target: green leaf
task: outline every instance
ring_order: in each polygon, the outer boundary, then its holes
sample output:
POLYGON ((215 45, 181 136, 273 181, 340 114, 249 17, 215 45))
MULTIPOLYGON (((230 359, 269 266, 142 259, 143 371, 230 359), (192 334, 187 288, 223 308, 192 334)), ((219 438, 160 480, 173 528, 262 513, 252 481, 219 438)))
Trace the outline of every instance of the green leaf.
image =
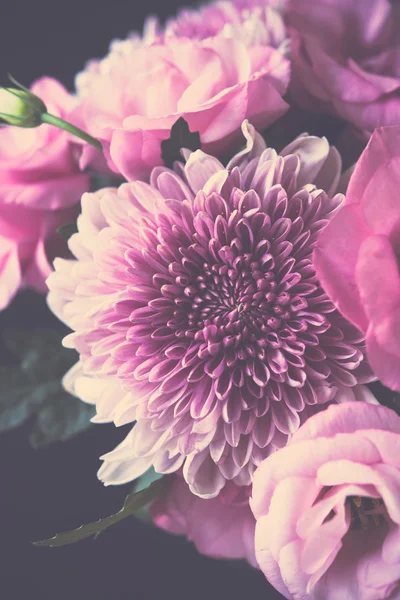
MULTIPOLYGON (((134 489, 135 493, 139 492, 149 487, 152 483, 161 479, 166 476, 162 474, 156 472, 153 467, 152 467, 136 480, 134 489)), ((149 522, 153 520, 152 519, 149 510, 149 505, 146 505, 138 510, 135 514, 136 517, 143 521, 149 522)))
POLYGON ((68 331, 49 314, 41 314, 43 299, 39 302, 32 295, 26 294, 0 316, 0 433, 18 426, 31 418, 33 423, 30 440, 34 447, 43 446, 55 441, 66 440, 87 428, 94 413, 93 407, 68 394, 62 387, 61 379, 77 360, 76 352, 63 348, 61 341, 68 331))
POLYGON ((152 466, 140 477, 137 480, 135 487, 135 492, 141 491, 149 487, 152 483, 161 479, 165 476, 163 475, 165 474, 157 473, 152 466))
POLYGON ((43 447, 57 441, 65 441, 84 431, 91 425, 90 420, 94 415, 95 412, 93 406, 84 403, 77 398, 62 390, 51 396, 48 403, 44 403, 37 413, 30 436, 31 445, 35 448, 43 447))
POLYGON ((156 499, 164 487, 165 483, 164 479, 158 479, 145 489, 128 495, 121 510, 115 514, 89 524, 84 525, 74 530, 57 534, 52 538, 32 543, 36 546, 49 547, 57 547, 75 543, 92 536, 97 536, 109 527, 136 513, 139 510, 156 499))

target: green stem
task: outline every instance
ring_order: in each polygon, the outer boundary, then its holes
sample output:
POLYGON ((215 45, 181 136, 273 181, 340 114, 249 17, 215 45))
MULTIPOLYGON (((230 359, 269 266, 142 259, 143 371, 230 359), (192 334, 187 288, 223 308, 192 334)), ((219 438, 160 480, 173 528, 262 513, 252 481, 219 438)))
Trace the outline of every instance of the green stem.
POLYGON ((82 130, 67 122, 60 118, 55 116, 48 113, 42 113, 41 118, 42 122, 52 125, 64 130, 94 146, 97 149, 101 151, 103 150, 100 142, 82 130))

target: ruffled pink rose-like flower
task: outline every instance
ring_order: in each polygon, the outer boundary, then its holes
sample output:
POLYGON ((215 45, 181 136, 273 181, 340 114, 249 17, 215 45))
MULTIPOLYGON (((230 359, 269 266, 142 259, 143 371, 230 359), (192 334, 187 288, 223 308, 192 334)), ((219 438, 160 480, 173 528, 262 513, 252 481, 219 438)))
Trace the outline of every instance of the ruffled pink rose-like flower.
MULTIPOLYGON (((57 228, 76 219, 80 197, 89 187, 88 177, 79 171, 75 150, 66 132, 44 124, 37 128, 23 129, 9 126, 0 129, 0 310, 6 307, 20 287, 29 287, 43 293, 47 291, 45 281, 52 270, 49 262, 63 246, 62 238, 56 233, 57 228)), ((49 112, 64 117, 74 104, 73 99, 57 81, 44 77, 33 84, 32 89, 46 104, 49 112)))
POLYGON ((309 419, 292 438, 288 446, 266 459, 255 473, 250 504, 257 520, 255 537, 256 557, 260 567, 272 585, 289 600, 399 600, 400 593, 400 418, 394 411, 382 406, 363 403, 347 403, 332 406, 309 419))
POLYGON ((182 9, 176 17, 167 21, 164 31, 164 36, 185 37, 192 39, 203 39, 219 35, 229 38, 233 37, 240 40, 249 46, 256 45, 267 45, 277 49, 284 53, 288 52, 288 35, 283 18, 283 2, 279 0, 222 0, 207 4, 196 9, 182 9))
POLYGON ((150 45, 156 42, 162 42, 162 31, 157 17, 148 17, 145 22, 141 33, 134 31, 125 39, 115 39, 111 41, 109 48, 109 52, 103 59, 92 59, 87 62, 83 70, 76 75, 75 80, 75 85, 78 95, 82 98, 89 94, 92 82, 92 77, 96 78, 109 75, 115 61, 119 62, 121 55, 130 54, 143 45, 150 45))
MULTIPOLYGON (((117 51, 100 73, 96 66, 85 80, 84 91, 74 118, 79 125, 101 141, 107 153, 109 166, 129 180, 148 179, 152 168, 162 164, 160 142, 168 138, 172 126, 180 116, 188 122, 190 131, 199 131, 203 150, 218 155, 228 151, 234 143, 240 140, 240 127, 245 118, 258 128, 266 128, 286 112, 288 106, 282 98, 286 91, 290 73, 290 63, 280 52, 269 46, 259 45, 248 47, 240 41, 218 37, 201 40, 190 40, 186 38, 171 38, 152 44, 133 44, 131 52, 117 51)), ((97 158, 92 150, 86 146, 81 165, 85 166, 97 158)))
POLYGON ((287 19, 292 35, 292 98, 307 109, 331 112, 348 121, 360 129, 369 132, 380 126, 400 124, 400 10, 397 2, 386 0, 291 0, 287 7, 287 19))
POLYGON ((289 435, 321 404, 360 397, 360 384, 374 379, 364 359, 364 336, 338 313, 320 286, 313 267, 312 252, 319 235, 344 198, 334 194, 341 168, 340 157, 324 138, 300 136, 278 155, 246 121, 242 127, 248 144, 224 167, 217 159, 200 151, 185 153, 187 164, 176 163, 174 171, 161 166, 153 170, 149 183, 134 182, 83 196, 78 231, 68 242, 76 261, 56 260, 54 273, 48 278, 50 308, 75 331, 63 341, 80 353, 80 362, 66 377, 65 386, 82 399, 96 404, 97 422, 113 421, 118 425, 136 421, 136 425, 117 449, 106 455, 99 476, 106 484, 124 483, 139 476, 152 465, 159 474, 181 470, 192 492, 206 498, 217 496, 229 479, 241 486, 249 485, 256 466, 273 450, 286 444, 289 435))
POLYGON ((153 519, 157 526, 171 533, 184 536, 193 543, 200 553, 213 558, 234 559, 246 559, 252 566, 258 567, 255 559, 254 542, 255 520, 249 506, 249 488, 238 487, 233 484, 228 485, 217 498, 205 500, 193 495, 183 477, 176 475, 167 490, 151 507, 151 512, 153 519))
POLYGON ((400 285, 399 262, 400 240, 400 127, 389 127, 376 130, 357 164, 349 184, 345 203, 337 216, 322 234, 315 250, 314 260, 322 285, 344 316, 366 333, 367 350, 370 363, 379 379, 388 387, 400 392, 400 285))

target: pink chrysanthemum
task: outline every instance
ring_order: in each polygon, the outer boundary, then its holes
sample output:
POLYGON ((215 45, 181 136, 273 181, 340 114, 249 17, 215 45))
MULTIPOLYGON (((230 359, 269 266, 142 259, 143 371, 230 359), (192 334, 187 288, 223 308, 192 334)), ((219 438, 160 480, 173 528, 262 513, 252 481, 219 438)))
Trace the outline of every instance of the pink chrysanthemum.
POLYGON ((274 450, 282 446, 314 407, 334 399, 353 399, 363 392, 353 386, 372 379, 364 358, 364 337, 336 311, 316 279, 311 255, 318 235, 342 201, 342 195, 328 196, 335 187, 340 173, 340 158, 324 139, 302 136, 280 154, 266 147, 262 139, 246 121, 243 126, 248 145, 225 168, 218 160, 199 151, 186 155, 186 165, 176 163, 174 171, 160 166, 153 170, 150 183, 134 182, 83 196, 77 234, 70 239, 70 247, 77 261, 56 260, 54 274, 48 279, 50 307, 75 331, 65 339, 65 345, 79 351, 81 361, 66 377, 66 387, 83 399, 96 404, 98 422, 114 421, 117 425, 138 421, 123 443, 107 456, 98 476, 106 483, 122 483, 135 478, 153 465, 157 472, 168 473, 181 469, 193 493, 203 497, 215 497, 229 479, 239 485, 249 485, 254 468, 274 450))

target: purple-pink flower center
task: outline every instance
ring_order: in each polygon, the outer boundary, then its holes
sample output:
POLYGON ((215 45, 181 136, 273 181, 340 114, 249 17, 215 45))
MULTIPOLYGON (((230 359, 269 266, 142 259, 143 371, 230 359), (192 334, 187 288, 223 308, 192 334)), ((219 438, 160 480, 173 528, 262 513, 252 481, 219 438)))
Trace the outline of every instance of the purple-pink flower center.
MULTIPOLYGON (((304 189, 289 200, 279 185, 263 200, 254 190, 240 190, 240 174, 236 172, 238 186, 230 187, 229 193, 199 194, 194 202, 166 200, 165 213, 143 218, 140 235, 143 246, 130 249, 126 253, 130 267, 132 299, 128 301, 131 325, 127 337, 132 345, 135 378, 153 383, 157 389, 151 398, 155 410, 156 395, 163 406, 179 400, 182 409, 190 403, 192 417, 203 417, 212 412, 217 399, 225 400, 223 418, 228 423, 236 421, 244 410, 254 409, 254 417, 260 417, 271 409, 274 425, 259 433, 261 448, 272 438, 274 428, 287 435, 299 426, 298 413, 307 405, 328 399, 318 399, 316 387, 337 385, 354 386, 358 380, 352 373, 363 361, 362 336, 339 315, 318 284, 312 263, 312 251, 318 230, 326 224, 326 215, 335 208, 335 203, 322 193, 313 199, 304 189), (285 411, 280 404, 281 399, 290 409, 285 411)), ((124 365, 119 373, 130 378, 132 370, 124 365)), ((255 421, 247 413, 247 426, 255 421)))

